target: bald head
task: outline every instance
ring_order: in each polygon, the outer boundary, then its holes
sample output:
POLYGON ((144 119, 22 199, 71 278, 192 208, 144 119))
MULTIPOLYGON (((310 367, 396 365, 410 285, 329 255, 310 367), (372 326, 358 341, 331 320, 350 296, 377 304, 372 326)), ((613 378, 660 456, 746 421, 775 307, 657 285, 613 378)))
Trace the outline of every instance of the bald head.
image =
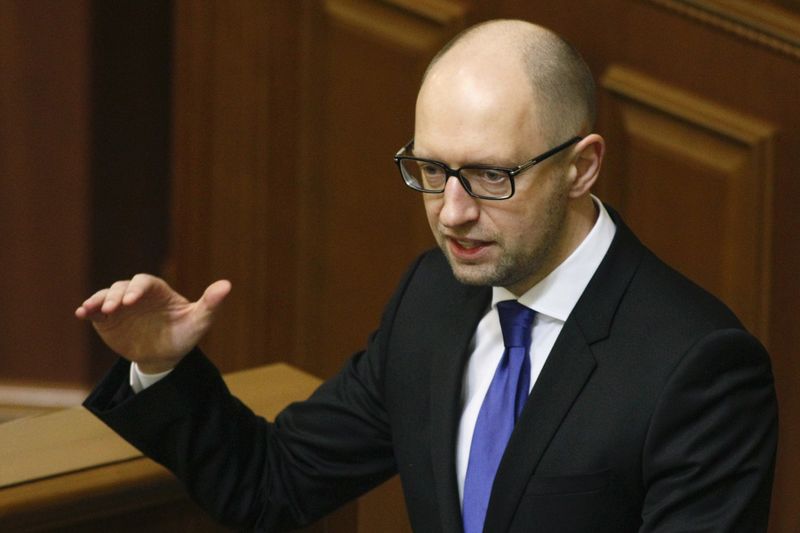
POLYGON ((496 78, 498 83, 513 83, 512 87, 504 87, 499 90, 513 89, 521 94, 517 96, 528 98, 537 128, 544 139, 550 144, 557 144, 575 135, 588 133, 594 127, 595 113, 595 87, 591 73, 579 54, 563 38, 544 28, 521 20, 493 20, 472 27, 464 31, 443 47, 430 63, 423 79, 421 94, 430 84, 460 84, 469 76, 496 78))
POLYGON ((532 287, 566 259, 591 230, 598 214, 589 190, 598 176, 604 145, 602 137, 590 131, 592 124, 592 79, 586 66, 570 46, 552 32, 526 22, 501 20, 482 24, 460 35, 435 58, 424 79, 417 98, 413 144, 410 149, 419 174, 441 176, 441 166, 448 166, 443 190, 422 196, 430 226, 457 279, 466 284, 502 286, 519 296, 532 287), (486 183, 513 187, 512 196, 495 202, 476 195, 473 184, 484 187, 486 183), (554 157, 532 164, 535 159, 557 147, 562 149, 554 157), (566 143, 581 135, 579 142, 566 143))

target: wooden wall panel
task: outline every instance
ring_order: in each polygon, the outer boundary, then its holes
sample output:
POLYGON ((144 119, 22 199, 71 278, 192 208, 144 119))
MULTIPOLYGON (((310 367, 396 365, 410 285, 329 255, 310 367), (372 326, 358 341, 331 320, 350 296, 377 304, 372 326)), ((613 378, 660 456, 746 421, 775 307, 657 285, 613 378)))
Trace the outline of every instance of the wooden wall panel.
POLYGON ((299 173, 298 302, 315 302, 298 308, 296 365, 312 367, 326 377, 334 373, 349 354, 363 346, 369 330, 377 326, 377 319, 395 283, 419 251, 432 245, 420 196, 405 188, 391 157, 413 134, 413 111, 417 87, 424 67, 443 41, 463 25, 463 13, 451 2, 438 2, 442 10, 431 13, 415 8, 413 1, 402 5, 373 1, 331 0, 310 17, 307 31, 307 60, 303 99, 303 151, 299 173))
POLYGON ((170 156, 168 118, 170 3, 149 1, 112 6, 105 2, 10 1, 0 3, 0 262, 2 266, 0 312, 0 402, 6 416, 79 403, 89 387, 114 361, 107 351, 101 349, 89 326, 74 319, 72 311, 90 292, 139 270, 158 269, 166 248, 168 160, 170 156))
POLYGON ((613 65, 602 78, 602 86, 610 95, 604 101, 605 124, 610 125, 607 138, 611 147, 605 171, 616 179, 600 183, 601 195, 628 216, 627 222, 637 228, 639 237, 672 265, 728 303, 748 327, 764 341, 768 340, 770 281, 771 226, 773 175, 774 126, 719 106, 623 67, 613 65))
MULTIPOLYGON (((160 0, 140 0, 136 2, 111 2, 95 0, 91 4, 91 43, 87 51, 91 69, 87 94, 91 109, 91 137, 88 149, 91 161, 89 183, 91 202, 86 214, 90 222, 86 239, 90 246, 91 256, 88 278, 92 292, 119 279, 126 279, 138 272, 158 272, 163 266, 168 247, 171 158, 170 106, 172 2, 160 0)), ((101 343, 96 335, 91 335, 91 364, 89 380, 93 383, 102 376, 114 360, 113 354, 101 343)), ((86 331, 88 325, 79 324, 86 331)))
POLYGON ((800 14, 800 4, 795 0, 774 1, 768 0, 647 0, 652 3, 663 7, 678 15, 686 17, 723 31, 732 33, 740 39, 791 57, 800 60, 800 20, 794 15, 787 16, 787 9, 793 10, 796 14, 800 14))
POLYGON ((173 221, 171 259, 168 275, 184 293, 197 298, 209 283, 223 276, 233 281, 233 292, 205 347, 222 369, 243 368, 274 360, 287 359, 293 331, 294 273, 296 170, 295 99, 297 80, 294 72, 298 58, 296 30, 300 12, 294 3, 249 1, 232 4, 185 2, 176 2, 174 94, 174 152, 173 221))
POLYGON ((89 65, 87 54, 89 39, 89 10, 86 2, 43 2, 31 4, 13 1, 0 3, 0 266, 0 381, 26 387, 45 385, 58 388, 63 383, 77 387, 85 382, 88 368, 85 352, 88 345, 88 332, 70 316, 72 308, 85 294, 90 247, 85 237, 89 222, 89 166, 90 110, 87 96, 89 65))

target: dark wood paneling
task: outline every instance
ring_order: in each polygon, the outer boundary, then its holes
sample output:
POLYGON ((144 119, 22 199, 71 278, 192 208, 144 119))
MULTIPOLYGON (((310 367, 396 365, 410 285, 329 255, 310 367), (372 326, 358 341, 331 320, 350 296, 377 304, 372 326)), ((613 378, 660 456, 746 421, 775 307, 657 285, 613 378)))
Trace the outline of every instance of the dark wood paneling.
POLYGON ((0 3, 0 266, 0 381, 84 383, 87 378, 88 331, 71 317, 71 311, 86 293, 90 246, 86 238, 89 221, 89 102, 87 97, 89 64, 86 52, 89 41, 89 11, 87 2, 35 2, 9 1, 0 3))
POLYGON ((77 403, 85 390, 113 361, 85 324, 73 319, 72 310, 95 289, 140 270, 157 270, 166 248, 169 154, 169 68, 170 2, 109 3, 104 2, 10 1, 0 3, 0 256, 3 272, 0 278, 0 395, 7 404, 43 407, 77 403))
POLYGON ((370 329, 376 327, 378 317, 394 285, 411 259, 431 243, 420 196, 405 188, 392 161, 392 156, 413 134, 413 110, 418 82, 428 61, 443 42, 463 25, 463 14, 452 3, 438 2, 451 10, 431 18, 426 12, 375 1, 329 0, 321 13, 312 13, 306 31, 309 44, 302 107, 304 148, 299 171, 298 302, 314 302, 298 308, 296 364, 331 376, 349 354, 363 346, 370 329))
POLYGON ((212 4, 176 1, 174 105, 174 153, 173 226, 170 276, 186 294, 197 298, 207 284, 219 277, 230 278, 235 289, 204 347, 223 369, 245 368, 264 362, 288 359, 294 331, 295 281, 297 140, 296 136, 299 3, 250 1, 233 4, 212 4))
POLYGON ((606 173, 616 178, 601 183, 600 194, 628 216, 627 222, 638 229, 639 237, 672 265, 727 302, 748 327, 764 341, 768 342, 769 320, 771 225, 775 126, 673 88, 668 82, 654 80, 626 68, 612 65, 603 76, 602 84, 609 97, 604 100, 605 123, 610 126, 607 136, 614 145, 606 163, 606 173))
POLYGON ((800 59, 800 20, 796 15, 800 13, 797 9, 799 4, 794 0, 783 1, 757 0, 647 0, 652 3, 663 7, 680 16, 686 17, 719 30, 731 33, 741 40, 748 41, 756 46, 764 47, 781 54, 785 54, 795 59, 800 59), (789 8, 797 13, 787 12, 789 8))
MULTIPOLYGON (((96 0, 91 3, 90 87, 86 96, 91 106, 90 183, 91 198, 88 241, 91 247, 89 274, 92 291, 118 280, 128 278, 139 272, 158 272, 162 269, 168 246, 171 157, 170 135, 172 2, 160 0, 147 0, 132 2, 112 2, 96 0)), ((100 378, 115 358, 96 336, 92 335, 91 383, 100 378)))
MULTIPOLYGON (((296 320, 298 195, 298 129, 301 53, 300 32, 303 9, 302 3, 249 1, 230 4, 204 4, 188 1, 176 1, 174 75, 174 182, 172 200, 173 225, 171 255, 166 274, 183 293, 197 298, 207 284, 221 276, 232 280, 234 288, 214 328, 202 346, 223 370, 249 368, 263 362, 292 360, 296 320)), ((350 504, 308 531, 353 531, 357 520, 356 506, 350 504)), ((305 367, 318 375, 320 365, 305 367)))

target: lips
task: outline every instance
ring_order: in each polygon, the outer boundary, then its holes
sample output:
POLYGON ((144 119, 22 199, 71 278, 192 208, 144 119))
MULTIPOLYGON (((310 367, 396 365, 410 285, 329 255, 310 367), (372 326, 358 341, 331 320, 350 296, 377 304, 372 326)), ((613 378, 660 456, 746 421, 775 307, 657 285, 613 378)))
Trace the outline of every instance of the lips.
POLYGON ((483 241, 479 240, 458 238, 447 236, 446 238, 450 252, 454 257, 467 260, 473 260, 479 257, 486 252, 491 243, 487 241, 483 241))
POLYGON ((463 240, 453 239, 454 243, 460 247, 466 249, 473 249, 478 247, 484 245, 484 243, 480 241, 467 241, 463 240))

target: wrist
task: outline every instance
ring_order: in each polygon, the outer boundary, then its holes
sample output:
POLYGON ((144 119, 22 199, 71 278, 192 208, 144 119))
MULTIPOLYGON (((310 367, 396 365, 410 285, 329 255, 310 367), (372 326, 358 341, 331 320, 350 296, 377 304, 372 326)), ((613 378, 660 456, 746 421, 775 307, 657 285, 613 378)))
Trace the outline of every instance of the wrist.
POLYGON ((177 366, 179 360, 175 361, 139 361, 135 362, 137 368, 142 374, 153 375, 169 372, 177 366))

